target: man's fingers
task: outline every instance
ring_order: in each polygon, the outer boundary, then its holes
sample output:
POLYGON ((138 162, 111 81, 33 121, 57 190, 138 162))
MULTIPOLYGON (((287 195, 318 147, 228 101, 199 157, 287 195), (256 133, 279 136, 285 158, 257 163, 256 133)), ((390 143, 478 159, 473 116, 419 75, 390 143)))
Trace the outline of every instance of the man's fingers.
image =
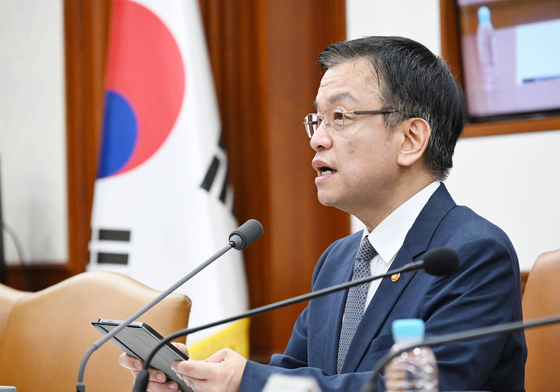
POLYGON ((180 390, 178 384, 174 382, 161 383, 149 382, 147 388, 147 392, 163 392, 178 391, 180 390))
POLYGON ((171 342, 171 344, 175 346, 178 349, 185 354, 185 355, 190 356, 189 353, 187 346, 184 344, 176 342, 171 342))
POLYGON ((119 364, 123 367, 127 368, 131 370, 138 370, 142 368, 143 364, 141 361, 135 358, 131 357, 124 353, 122 353, 119 358, 119 364))
MULTIPOLYGON (((147 392, 160 392, 179 391, 180 389, 178 384, 173 381, 167 381, 167 376, 161 371, 154 369, 149 369, 149 381, 147 389, 147 392)), ((136 380, 136 378, 140 370, 143 366, 143 363, 138 359, 131 357, 124 353, 119 356, 119 364, 123 367, 129 369, 136 380)))
POLYGON ((191 360, 173 362, 172 368, 186 384, 192 388, 195 392, 200 391, 209 391, 238 392, 245 365, 247 360, 233 351, 228 349, 224 349, 213 355, 204 361, 197 361, 191 360))
POLYGON ((188 361, 177 361, 173 363, 171 367, 179 376, 184 375, 188 375, 188 378, 199 379, 207 379, 207 376, 209 369, 204 369, 202 365, 206 365, 208 363, 190 360, 188 361))

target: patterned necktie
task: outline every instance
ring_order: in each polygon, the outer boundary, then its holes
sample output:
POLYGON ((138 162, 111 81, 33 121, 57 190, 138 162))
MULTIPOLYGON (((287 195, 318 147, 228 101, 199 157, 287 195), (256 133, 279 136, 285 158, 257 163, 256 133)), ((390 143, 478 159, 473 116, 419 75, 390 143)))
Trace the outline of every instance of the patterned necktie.
MULTIPOLYGON (((337 363, 337 373, 340 373, 350 344, 363 315, 369 283, 368 283, 352 287, 349 290, 347 300, 343 317, 341 333, 339 343, 337 363)), ((377 253, 366 236, 362 241, 356 257, 353 269, 352 281, 358 280, 370 276, 370 261, 377 253)))

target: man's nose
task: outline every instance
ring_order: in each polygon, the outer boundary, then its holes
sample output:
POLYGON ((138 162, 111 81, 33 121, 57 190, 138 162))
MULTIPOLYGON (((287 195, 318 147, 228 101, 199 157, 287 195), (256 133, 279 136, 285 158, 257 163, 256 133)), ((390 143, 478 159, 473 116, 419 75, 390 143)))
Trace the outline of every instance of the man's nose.
POLYGON ((326 123, 322 122, 315 132, 313 134, 310 140, 310 146, 316 151, 323 149, 327 149, 331 148, 333 142, 331 133, 327 129, 326 123))

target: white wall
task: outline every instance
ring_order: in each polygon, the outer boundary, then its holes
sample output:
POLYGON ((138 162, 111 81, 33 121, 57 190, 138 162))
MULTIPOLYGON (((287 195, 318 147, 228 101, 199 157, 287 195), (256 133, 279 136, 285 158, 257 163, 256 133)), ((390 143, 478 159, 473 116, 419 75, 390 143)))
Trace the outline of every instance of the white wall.
MULTIPOLYGON (((22 243, 25 258, 29 260, 51 262, 64 262, 67 258, 67 221, 65 105, 63 34, 63 0, 0 0, 0 155, 2 204, 4 221, 17 235, 22 243)), ((16 263, 18 259, 11 237, 4 235, 6 257, 9 263, 16 263)))
MULTIPOLYGON (((556 146, 560 145, 560 130, 509 135, 460 139, 456 148, 453 168, 446 184, 457 203, 467 205, 505 230, 508 234, 517 250, 522 271, 529 271, 536 257, 542 252, 560 248, 560 209, 557 204, 560 199, 560 179, 556 175, 556 168, 560 167, 560 155, 556 151, 556 146)), ((348 39, 369 35, 402 35, 421 42, 437 54, 441 54, 439 12, 439 0, 395 0, 391 1, 369 0, 346 0, 348 39)), ((353 230, 362 229, 361 222, 353 219, 353 230)))

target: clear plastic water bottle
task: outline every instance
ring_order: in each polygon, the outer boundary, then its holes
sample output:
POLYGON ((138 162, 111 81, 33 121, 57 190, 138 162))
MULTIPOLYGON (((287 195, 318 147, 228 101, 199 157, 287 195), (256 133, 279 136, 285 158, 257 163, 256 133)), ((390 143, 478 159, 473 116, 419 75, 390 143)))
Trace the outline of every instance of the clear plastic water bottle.
POLYGON ((477 12, 478 18, 478 25, 476 34, 479 63, 483 86, 484 91, 495 91, 498 87, 498 68, 497 61, 496 42, 494 28, 491 21, 491 13, 489 8, 485 6, 479 7, 477 12))
MULTIPOLYGON (((385 384, 387 392, 418 391, 439 391, 439 382, 437 364, 435 356, 429 347, 417 347, 409 351, 403 352, 391 360, 385 369, 385 384)), ((425 329, 423 320, 417 319, 404 319, 402 320, 396 320, 392 325, 393 336, 395 343, 391 350, 394 352, 401 352, 403 347, 421 342, 424 337, 424 331, 425 329)))

